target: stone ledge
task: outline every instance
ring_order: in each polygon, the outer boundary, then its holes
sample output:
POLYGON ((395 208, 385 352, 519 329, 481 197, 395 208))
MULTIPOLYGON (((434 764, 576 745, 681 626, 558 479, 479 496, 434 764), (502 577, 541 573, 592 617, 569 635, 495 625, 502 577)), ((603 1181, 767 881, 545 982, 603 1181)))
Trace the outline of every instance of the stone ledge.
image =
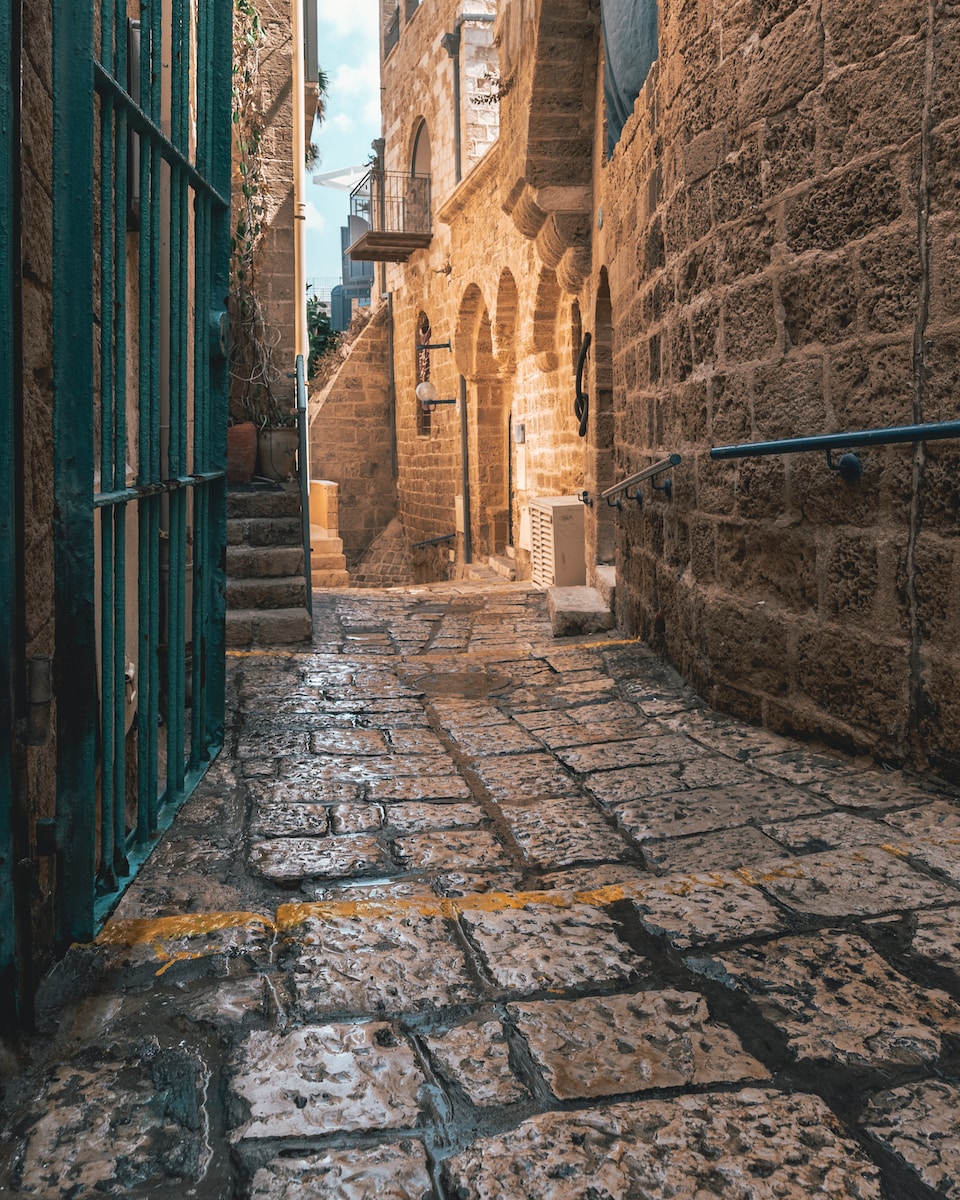
POLYGON ((598 589, 582 586, 547 588, 547 607, 554 637, 568 636, 605 631, 614 628, 614 617, 598 589))

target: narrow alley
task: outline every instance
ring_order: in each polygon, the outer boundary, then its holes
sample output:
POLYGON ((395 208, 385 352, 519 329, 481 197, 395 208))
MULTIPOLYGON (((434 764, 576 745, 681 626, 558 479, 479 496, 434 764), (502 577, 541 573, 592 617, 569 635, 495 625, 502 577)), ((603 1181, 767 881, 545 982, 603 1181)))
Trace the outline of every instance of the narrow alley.
POLYGON ((6 1057, 0 1194, 34 1196, 500 1200, 849 1197, 918 1200, 960 1196, 956 1113, 960 1104, 960 793, 946 784, 789 740, 716 714, 642 643, 619 637, 552 638, 543 593, 526 584, 451 583, 391 590, 316 592, 314 648, 235 651, 228 658, 228 744, 93 944, 74 946, 39 994, 38 1033, 6 1057))

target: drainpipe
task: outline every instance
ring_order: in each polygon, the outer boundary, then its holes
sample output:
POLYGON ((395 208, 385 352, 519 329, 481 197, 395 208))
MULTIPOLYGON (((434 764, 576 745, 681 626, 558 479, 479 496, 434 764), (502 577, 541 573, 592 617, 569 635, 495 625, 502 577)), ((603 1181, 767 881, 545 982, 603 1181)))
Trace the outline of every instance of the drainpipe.
POLYGON ((305 84, 303 0, 291 0, 292 72, 293 107, 293 179, 295 332, 294 356, 303 355, 304 362, 308 362, 309 350, 306 311, 305 215, 305 163, 306 141, 304 107, 305 99, 305 84))
POLYGON ((461 129, 460 48, 461 44, 461 30, 464 23, 493 23, 496 15, 485 13, 462 13, 455 20, 453 32, 444 34, 441 40, 441 45, 453 61, 453 101, 454 123, 455 179, 458 184, 462 180, 461 129))
POLYGON ((469 431, 467 407, 467 392, 465 376, 459 375, 460 437, 461 445, 462 497, 464 532, 464 564, 472 563, 472 545, 469 472, 469 431))

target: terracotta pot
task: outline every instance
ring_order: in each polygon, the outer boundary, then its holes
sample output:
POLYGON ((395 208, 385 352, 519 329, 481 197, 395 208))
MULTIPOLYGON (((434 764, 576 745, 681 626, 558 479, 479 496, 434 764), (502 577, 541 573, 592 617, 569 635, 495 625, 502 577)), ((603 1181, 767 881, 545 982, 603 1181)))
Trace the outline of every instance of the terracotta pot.
POLYGON ((260 429, 258 442, 260 475, 270 480, 283 481, 292 478, 296 471, 296 461, 299 439, 296 427, 282 427, 260 429))
POLYGON ((258 431, 255 423, 248 421, 227 427, 227 455, 226 476, 228 485, 248 483, 253 479, 256 463, 258 444, 258 431))

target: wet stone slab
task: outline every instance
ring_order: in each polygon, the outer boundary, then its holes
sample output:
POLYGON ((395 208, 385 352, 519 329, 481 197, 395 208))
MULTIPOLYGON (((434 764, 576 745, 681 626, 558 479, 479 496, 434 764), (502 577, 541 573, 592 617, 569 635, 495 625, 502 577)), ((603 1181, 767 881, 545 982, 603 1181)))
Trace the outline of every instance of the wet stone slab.
POLYGON ((913 805, 930 803, 937 795, 937 791, 921 785, 920 781, 898 771, 884 772, 876 770, 857 772, 852 770, 811 783, 811 790, 823 795, 840 807, 859 809, 865 808, 894 809, 913 805))
POLYGON ((792 750, 787 752, 773 755, 763 755, 751 758, 751 765, 757 770, 795 784, 806 785, 833 780, 849 774, 851 767, 843 760, 825 755, 821 755, 802 750, 792 750))
POLYGON ((154 1039, 145 1039, 126 1060, 59 1066, 46 1081, 35 1103, 35 1118, 27 1130, 20 1165, 18 1194, 43 1197, 127 1196, 134 1188, 180 1181, 185 1184, 199 1181, 211 1154, 205 1140, 205 1103, 206 1069, 197 1057, 176 1049, 162 1049, 154 1039))
POLYGON ((762 878, 762 886, 779 901, 799 913, 833 918, 844 916, 874 916, 897 910, 918 909, 929 905, 946 904, 957 899, 957 890, 915 871, 894 854, 880 848, 867 847, 857 850, 839 851, 792 860, 790 872, 762 878))
POLYGON ((330 809, 330 827, 334 834, 341 835, 372 832, 380 829, 384 822, 384 811, 381 806, 374 804, 339 804, 330 809))
POLYGON ((701 833, 753 823, 762 825, 764 821, 782 820, 814 813, 832 811, 828 803, 792 786, 768 780, 758 780, 756 785, 738 784, 708 789, 700 789, 634 801, 616 809, 617 820, 636 841, 701 833))
POLYGON ((251 824, 251 833, 254 838, 303 837, 321 837, 327 834, 329 826, 328 809, 321 804, 291 802, 286 800, 257 804, 251 824))
POLYGON ((541 750, 542 746, 539 740, 520 726, 510 723, 459 729, 454 731, 453 736, 460 750, 469 757, 510 755, 541 750))
POLYGON ((283 884, 292 884, 307 878, 345 878, 356 875, 396 872, 396 867, 383 847, 374 837, 367 835, 350 835, 342 837, 312 838, 287 838, 254 842, 250 847, 249 864, 254 872, 269 880, 283 884))
POLYGON ((642 865, 636 863, 614 862, 540 872, 536 877, 536 888, 546 890, 565 890, 571 892, 590 892, 605 888, 620 889, 624 887, 633 888, 650 883, 653 877, 642 865))
POLYGON ((960 983, 960 906, 917 914, 915 932, 912 939, 911 949, 916 953, 934 962, 937 966, 950 971, 960 983))
POLYGON ((881 1200, 879 1173, 819 1098, 804 1094, 785 1096, 758 1088, 739 1092, 636 1102, 573 1113, 547 1113, 531 1118, 503 1134, 480 1140, 444 1165, 444 1175, 461 1200, 624 1200, 628 1197, 672 1197, 676 1200, 820 1200, 881 1200))
POLYGON ((388 907, 379 912, 376 905, 359 904, 355 915, 332 914, 308 918, 288 931, 283 960, 292 967, 299 1010, 306 1021, 337 1013, 370 1014, 414 1012, 478 1000, 477 990, 469 976, 464 953, 457 942, 452 924, 443 918, 418 914, 416 908, 388 907))
POLYGON ((257 1030, 246 1037, 233 1063, 230 1091, 246 1114, 231 1136, 235 1141, 248 1138, 305 1137, 341 1132, 413 1128, 421 1114, 419 1091, 425 1081, 411 1048, 390 1024, 378 1022, 365 1024, 328 1024, 295 1029, 283 1034, 257 1030))
POLYGON ((424 833, 396 839, 394 845, 398 859, 405 868, 416 870, 428 869, 444 871, 482 869, 512 865, 512 860, 504 848, 490 831, 483 829, 452 829, 424 833))
MULTIPOLYGON (((317 755, 314 776, 322 783, 365 783, 384 778, 412 776, 416 777, 438 773, 440 764, 443 760, 431 755, 395 755, 384 752, 379 755, 317 755)), ((452 766, 448 764, 447 769, 452 771, 452 766)))
POLYGON ((912 1084, 883 1092, 872 1098, 866 1109, 864 1124, 870 1134, 911 1166, 927 1186, 949 1200, 960 1199, 960 1127, 957 1122, 960 1111, 960 1085, 942 1080, 910 1083, 912 1084))
POLYGON ((412 1141, 403 1142, 368 1148, 353 1147, 309 1154, 303 1153, 275 1158, 255 1172, 250 1189, 244 1193, 245 1200, 310 1200, 324 1198, 340 1200, 429 1200, 433 1197, 431 1176, 423 1143, 412 1141))
POLYGON ((511 756, 507 758, 484 758, 473 763, 473 769, 495 800, 503 802, 515 802, 526 798, 570 796, 578 794, 577 784, 548 754, 532 753, 521 756, 511 756))
POLYGON ((644 930, 652 936, 664 939, 672 946, 682 948, 712 943, 719 944, 786 930, 786 918, 758 889, 732 873, 716 872, 699 876, 684 874, 662 879, 657 884, 641 883, 637 889, 642 894, 632 901, 644 930))
POLYGON ((806 854, 841 848, 882 845, 892 840, 891 828, 880 821, 849 813, 832 812, 789 822, 766 823, 762 826, 764 833, 787 849, 799 854, 806 854))
POLYGON ((781 754, 791 751, 794 747, 790 741, 771 732, 729 721, 711 712, 699 710, 692 712, 684 712, 663 720, 664 724, 680 732, 685 732, 702 745, 738 761, 745 761, 753 757, 781 754))
POLYGON ((919 807, 913 807, 895 811, 887 811, 883 813, 883 823, 897 832, 897 836, 909 839, 927 837, 938 837, 946 833, 954 833, 960 830, 960 803, 947 800, 932 800, 919 807))
POLYGON ((647 736, 626 741, 602 742, 559 750, 558 757, 573 771, 582 774, 628 767, 644 767, 664 763, 679 763, 706 756, 708 752, 688 737, 663 732, 659 737, 647 736))
POLYGON ((513 836, 520 845, 525 861, 533 867, 556 867, 591 861, 622 860, 636 854, 587 799, 570 797, 561 799, 535 799, 520 805, 503 803, 501 810, 513 836))
POLYGON ((960 1007, 942 991, 917 987, 887 964, 863 938, 833 930, 806 937, 785 937, 772 942, 721 952, 712 959, 688 958, 687 963, 694 971, 736 987, 749 997, 766 1020, 786 1035, 790 1050, 801 1060, 827 1060, 848 1065, 887 1068, 896 1065, 931 1065, 941 1056, 943 1034, 960 1032, 960 1007))
POLYGON ((445 803, 425 803, 411 802, 390 805, 385 811, 385 822, 392 833, 402 835, 429 831, 483 825, 487 819, 484 810, 477 804, 445 803))
POLYGON ((496 1020, 467 1022, 440 1034, 427 1035, 424 1039, 435 1067, 446 1080, 459 1086, 473 1104, 479 1107, 516 1103, 530 1098, 527 1090, 512 1072, 509 1061, 509 1049, 501 1022, 496 1020))
POLYGON ((369 781, 366 785, 365 793, 368 800, 383 804, 398 802, 456 799, 471 800, 472 794, 465 780, 457 773, 442 774, 433 771, 424 776, 405 775, 394 778, 377 778, 369 781))
POLYGON ((733 829, 717 830, 701 836, 648 841, 643 844, 643 857, 648 866, 661 872, 674 873, 684 869, 696 872, 756 865, 783 856, 783 848, 760 831, 750 826, 741 826, 733 829))
POLYGON ((537 731, 538 736, 552 750, 572 749, 607 742, 631 742, 639 739, 656 737, 664 732, 662 725, 644 718, 635 717, 585 723, 573 720, 537 731))
POLYGON ((584 782, 589 789, 605 806, 617 806, 648 797, 670 795, 683 791, 746 784, 759 788, 763 778, 742 764, 718 756, 697 758, 690 761, 599 772, 586 776, 584 782))
POLYGON ((247 779, 245 783, 246 791, 258 808, 267 809, 279 804, 319 804, 326 805, 349 802, 355 802, 361 798, 362 790, 357 784, 335 782, 322 784, 303 778, 300 769, 303 764, 298 764, 296 770, 291 770, 286 778, 280 780, 273 778, 261 778, 247 779))
POLYGON ((626 995, 509 1005, 509 1009, 554 1095, 561 1100, 583 1099, 695 1084, 764 1080, 769 1077, 764 1066, 744 1051, 733 1031, 710 1020, 705 1000, 698 994, 667 990, 626 995))
POLYGON ((575 904, 568 908, 531 902, 523 908, 509 907, 488 911, 466 909, 461 919, 471 939, 480 949, 490 975, 498 988, 508 992, 534 992, 547 989, 570 988, 630 978, 642 968, 644 961, 619 939, 613 922, 599 905, 575 904))

